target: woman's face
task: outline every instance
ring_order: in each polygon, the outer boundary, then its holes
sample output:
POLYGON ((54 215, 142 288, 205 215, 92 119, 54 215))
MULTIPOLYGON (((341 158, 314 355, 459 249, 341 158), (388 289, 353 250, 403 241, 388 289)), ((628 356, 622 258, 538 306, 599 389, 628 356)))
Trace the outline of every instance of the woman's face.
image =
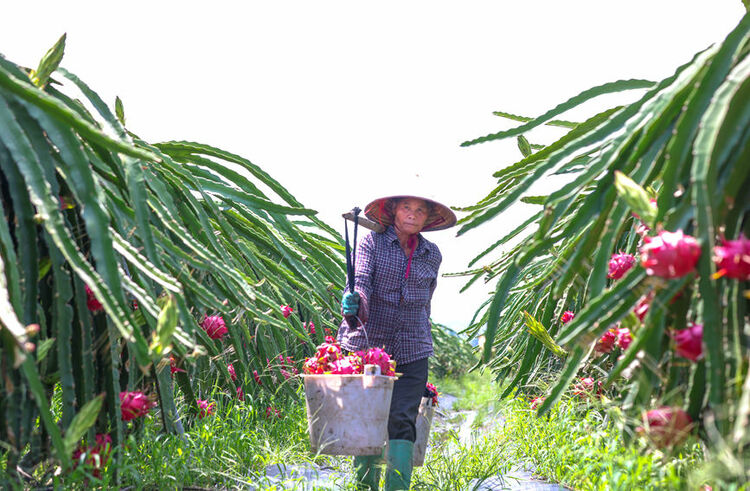
POLYGON ((400 231, 409 234, 415 234, 420 232, 424 226, 428 216, 428 206, 423 200, 412 198, 407 198, 399 201, 395 211, 394 226, 400 231))

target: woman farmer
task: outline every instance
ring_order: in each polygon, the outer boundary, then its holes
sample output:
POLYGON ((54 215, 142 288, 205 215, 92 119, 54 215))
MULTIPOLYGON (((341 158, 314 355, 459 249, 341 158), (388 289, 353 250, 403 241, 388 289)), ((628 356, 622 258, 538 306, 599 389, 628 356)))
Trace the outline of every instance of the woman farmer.
MULTIPOLYGON (((381 346, 396 362, 396 370, 402 374, 394 384, 388 423, 389 448, 387 458, 386 489, 408 489, 411 479, 413 447, 416 436, 416 419, 420 402, 428 379, 428 357, 433 354, 430 318, 431 302, 442 257, 437 246, 423 237, 420 232, 440 230, 453 226, 456 222, 456 216, 449 208, 432 200, 414 196, 405 195, 381 198, 370 203, 365 209, 366 217, 386 227, 385 232, 367 234, 357 245, 354 292, 346 291, 342 299, 342 313, 346 316, 357 316, 360 320, 353 329, 344 321, 339 329, 338 340, 343 347, 351 352, 381 346)), ((354 457, 358 482, 376 490, 379 482, 379 470, 376 465, 381 456, 354 457)))

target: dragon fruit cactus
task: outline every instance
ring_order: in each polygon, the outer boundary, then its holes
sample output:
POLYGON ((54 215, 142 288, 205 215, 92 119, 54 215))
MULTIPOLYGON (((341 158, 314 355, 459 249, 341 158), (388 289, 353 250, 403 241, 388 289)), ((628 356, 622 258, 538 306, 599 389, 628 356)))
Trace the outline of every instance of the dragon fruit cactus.
POLYGON ((745 238, 743 233, 737 240, 722 240, 722 245, 714 247, 715 261, 719 269, 716 274, 716 277, 727 276, 725 277, 744 281, 750 280, 750 239, 745 238))
POLYGON ((619 254, 613 254, 609 262, 609 269, 607 277, 613 279, 620 279, 629 270, 630 270, 635 263, 635 257, 631 254, 617 253, 619 254))
POLYGON ((679 444, 686 438, 693 426, 691 418, 685 411, 677 407, 664 406, 642 413, 643 426, 636 428, 637 432, 646 435, 652 442, 656 446, 660 448, 669 447, 679 444))
POLYGON ((681 229, 676 232, 661 231, 657 237, 644 237, 644 244, 641 248, 641 261, 648 274, 669 279, 678 278, 686 275, 694 270, 701 253, 700 246, 695 238, 684 234, 681 229))

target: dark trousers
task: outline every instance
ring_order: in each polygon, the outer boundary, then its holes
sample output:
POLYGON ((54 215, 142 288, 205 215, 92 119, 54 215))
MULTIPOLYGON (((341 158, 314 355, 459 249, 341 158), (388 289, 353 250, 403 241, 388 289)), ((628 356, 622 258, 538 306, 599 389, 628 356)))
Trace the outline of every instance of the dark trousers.
POLYGON ((428 357, 414 362, 402 365, 397 365, 396 370, 403 374, 395 381, 391 403, 388 424, 389 439, 408 440, 414 442, 416 438, 416 420, 421 399, 424 393, 428 377, 428 357))

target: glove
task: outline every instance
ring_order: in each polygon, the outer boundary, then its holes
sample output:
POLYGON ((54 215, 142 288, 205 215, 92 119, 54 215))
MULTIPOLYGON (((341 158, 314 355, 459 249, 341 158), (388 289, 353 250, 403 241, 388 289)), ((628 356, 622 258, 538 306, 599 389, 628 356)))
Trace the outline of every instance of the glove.
POLYGON ((342 302, 342 313, 346 316, 356 316, 359 310, 360 296, 358 292, 352 292, 348 291, 343 295, 342 302))

